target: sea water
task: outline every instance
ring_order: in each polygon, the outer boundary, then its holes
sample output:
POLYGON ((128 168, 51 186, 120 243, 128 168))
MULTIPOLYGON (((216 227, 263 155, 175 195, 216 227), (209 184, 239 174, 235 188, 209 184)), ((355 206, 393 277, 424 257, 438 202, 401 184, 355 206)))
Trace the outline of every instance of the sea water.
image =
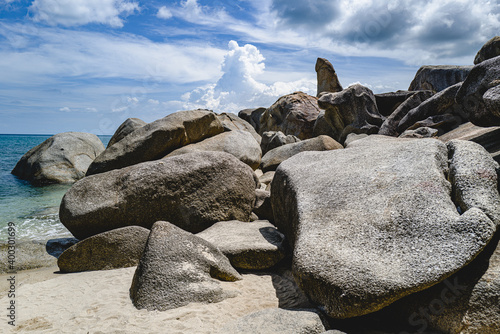
MULTIPOLYGON (((58 211, 62 198, 71 185, 59 185, 33 186, 29 182, 21 180, 10 173, 21 157, 29 150, 52 136, 48 135, 8 135, 0 134, 0 243, 7 241, 7 224, 13 221, 16 225, 16 240, 21 241, 46 240, 57 238, 71 237, 71 233, 59 222, 58 211)), ((112 136, 99 136, 105 147, 112 136)))

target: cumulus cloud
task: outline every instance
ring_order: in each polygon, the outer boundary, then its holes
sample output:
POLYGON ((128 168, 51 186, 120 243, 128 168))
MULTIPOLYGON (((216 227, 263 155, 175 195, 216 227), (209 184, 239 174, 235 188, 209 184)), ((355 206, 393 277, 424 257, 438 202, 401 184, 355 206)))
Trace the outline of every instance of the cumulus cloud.
POLYGON ((122 18, 130 15, 139 10, 139 6, 137 2, 131 2, 127 0, 35 0, 29 8, 31 14, 34 21, 46 23, 50 25, 77 26, 92 23, 106 24, 115 27, 123 27, 123 22, 122 18))
POLYGON ((169 9, 167 7, 163 6, 158 10, 157 15, 157 17, 163 19, 168 19, 172 17, 173 15, 169 9))
POLYGON ((304 79, 290 82, 278 82, 268 85, 257 80, 256 77, 263 73, 265 68, 264 57, 255 46, 248 44, 240 47, 236 41, 230 41, 228 46, 229 50, 225 56, 221 67, 223 74, 216 83, 200 87, 183 95, 184 102, 184 108, 204 108, 211 109, 217 112, 237 112, 242 109, 251 107, 262 106, 269 106, 276 101, 278 97, 297 91, 303 91, 307 93, 314 94, 316 87, 316 82, 312 80, 308 80, 304 79))

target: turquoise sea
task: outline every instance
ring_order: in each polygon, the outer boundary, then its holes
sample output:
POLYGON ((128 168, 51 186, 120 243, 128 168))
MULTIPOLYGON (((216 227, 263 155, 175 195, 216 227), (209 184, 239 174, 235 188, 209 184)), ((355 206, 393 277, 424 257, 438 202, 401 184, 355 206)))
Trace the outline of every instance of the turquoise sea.
MULTIPOLYGON (((25 181, 19 179, 11 173, 17 162, 28 150, 40 144, 51 136, 47 135, 22 135, 0 134, 0 243, 7 241, 7 222, 14 222, 17 228, 16 239, 20 241, 39 240, 46 240, 54 238, 71 237, 70 233, 60 222, 58 216, 58 210, 62 197, 71 185, 53 185, 36 187, 25 181)), ((112 136, 99 136, 105 147, 112 136)))

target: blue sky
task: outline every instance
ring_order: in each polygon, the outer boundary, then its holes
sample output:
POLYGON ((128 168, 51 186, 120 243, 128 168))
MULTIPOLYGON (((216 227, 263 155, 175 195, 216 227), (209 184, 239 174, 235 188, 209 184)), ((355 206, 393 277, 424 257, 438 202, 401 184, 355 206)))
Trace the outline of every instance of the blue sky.
POLYGON ((271 105, 279 96, 299 90, 316 95, 316 75, 314 68, 317 57, 324 57, 332 62, 343 86, 358 82, 369 87, 376 93, 407 89, 417 69, 426 64, 471 65, 478 48, 500 31, 500 5, 498 1, 401 0, 383 1, 359 0, 213 0, 148 1, 132 0, 0 0, 0 133, 32 133, 51 134, 68 131, 80 131, 110 135, 127 117, 137 117, 149 122, 179 110, 198 108, 207 108, 219 112, 236 112, 245 108, 271 105))

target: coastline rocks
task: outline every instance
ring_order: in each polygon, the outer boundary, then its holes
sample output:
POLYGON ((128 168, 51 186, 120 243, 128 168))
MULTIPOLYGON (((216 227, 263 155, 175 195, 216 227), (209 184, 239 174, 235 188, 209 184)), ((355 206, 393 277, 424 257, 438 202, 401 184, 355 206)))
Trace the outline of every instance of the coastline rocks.
POLYGON ((484 61, 495 57, 500 56, 500 36, 496 36, 491 39, 485 43, 475 56, 474 63, 476 65, 484 61))
POLYGON ((33 148, 23 155, 14 168, 11 173, 24 180, 26 180, 36 185, 40 185, 58 183, 72 183, 84 177, 89 166, 96 157, 104 151, 104 146, 99 138, 94 134, 75 132, 65 132, 53 136, 46 140, 41 144, 33 148))
POLYGON ((76 238, 81 239, 116 228, 134 225, 150 228, 154 222, 163 219, 193 233, 199 232, 216 222, 235 219, 248 222, 255 200, 256 181, 252 169, 228 153, 220 152, 196 152, 140 164, 87 177, 76 183, 64 196, 60 208, 60 220, 76 238))
POLYGON ((300 139, 295 136, 291 135, 287 136, 280 131, 267 131, 262 134, 262 139, 261 144, 262 154, 265 155, 269 151, 277 147, 301 141, 300 139))
POLYGON ((229 221, 219 222, 195 235, 209 242, 219 249, 229 260, 233 267, 248 270, 260 270, 270 268, 275 265, 285 257, 284 235, 277 230, 269 221, 261 220, 251 222, 229 221))
POLYGON ((164 311, 186 305, 192 302, 209 303, 215 303, 231 296, 224 292, 215 278, 227 281, 235 281, 242 278, 230 264, 228 259, 214 246, 206 241, 167 222, 158 221, 153 226, 138 266, 136 270, 130 290, 130 296, 136 308, 141 309, 164 311))
POLYGON ((223 126, 226 131, 242 130, 250 133, 258 143, 260 146, 261 140, 261 136, 258 134, 253 126, 245 120, 232 113, 223 113, 217 116, 219 120, 223 126))
POLYGON ((267 131, 280 131, 287 135, 293 135, 302 140, 307 139, 312 137, 314 124, 320 112, 317 98, 301 92, 297 92, 280 97, 274 104, 263 112, 260 118, 259 134, 262 134, 267 131))
POLYGON ((313 309, 305 309, 289 310, 278 308, 272 308, 252 313, 225 325, 219 333, 224 334, 230 333, 233 334, 318 334, 325 332, 325 329, 318 311, 313 309))
POLYGON ((105 270, 129 267, 138 265, 141 256, 149 234, 149 230, 145 228, 137 226, 130 226, 113 230, 98 234, 83 240, 75 244, 63 252, 58 259, 58 266, 61 272, 75 272, 99 270, 105 270))
POLYGON ((107 147, 111 146, 125 137, 129 134, 138 129, 146 125, 147 123, 140 119, 136 118, 129 118, 121 124, 115 132, 108 143, 107 147))
POLYGON ((462 104, 469 121, 478 126, 488 127, 500 125, 500 109, 497 108, 500 103, 500 91, 497 87, 500 83, 500 56, 484 61, 474 67, 460 89, 457 93, 456 98, 457 103, 462 104))
POLYGON ((257 133, 261 133, 260 130, 260 120, 261 116, 266 110, 266 108, 262 107, 258 107, 260 108, 247 109, 241 110, 238 114, 238 116, 242 119, 246 121, 254 128, 257 133))
POLYGON ((320 97, 321 93, 326 92, 338 92, 343 90, 332 64, 328 60, 324 58, 318 58, 315 66, 315 70, 317 73, 317 97, 320 97))
MULTIPOLYGON (((351 143, 346 149, 327 152, 305 152, 282 163, 277 170, 272 183, 271 199, 276 225, 285 235, 293 250, 293 273, 303 291, 315 302, 323 305, 327 314, 335 318, 346 318, 358 316, 376 311, 407 295, 426 289, 448 277, 474 259, 492 238, 496 228, 494 224, 482 210, 474 206, 460 215, 451 197, 452 186, 446 179, 448 168, 448 150, 444 144, 434 139, 400 139, 382 136, 370 136, 351 143)), ((489 177, 495 170, 484 170, 489 177)), ((480 191, 483 182, 474 191, 480 191)), ((488 188, 485 193, 494 191, 488 188)))
POLYGON ((196 142, 223 132, 224 128, 218 119, 216 114, 211 111, 198 109, 198 110, 179 111, 141 127, 107 149, 95 159, 88 169, 87 176, 125 167, 148 161, 159 159, 163 157, 172 151, 180 147, 196 142))
POLYGON ((202 141, 179 148, 168 154, 165 158, 176 156, 188 153, 204 151, 215 151, 228 153, 234 156, 244 163, 250 166, 254 170, 260 166, 262 152, 260 146, 250 132, 241 130, 234 130, 232 131, 228 131, 206 139, 202 141))
POLYGON ((465 80, 473 66, 460 66, 444 65, 430 66, 426 65, 421 67, 417 72, 408 90, 410 91, 429 90, 439 92, 449 87, 465 80))
POLYGON ((328 93, 323 95, 318 101, 319 106, 325 110, 325 118, 336 135, 332 138, 342 144, 345 140, 348 134, 353 133, 359 134, 363 133, 370 134, 376 134, 385 119, 378 111, 374 95, 371 90, 359 84, 355 84, 337 93, 328 93))
POLYGON ((375 94, 376 103, 380 114, 384 116, 388 116, 392 114, 399 106, 402 103, 417 92, 412 91, 398 90, 399 91, 377 94, 375 94))
POLYGON ((344 147, 329 136, 322 135, 314 138, 301 141, 296 143, 284 145, 271 150, 262 157, 262 168, 263 172, 273 171, 284 161, 297 154, 306 151, 323 151, 341 149, 344 147))

